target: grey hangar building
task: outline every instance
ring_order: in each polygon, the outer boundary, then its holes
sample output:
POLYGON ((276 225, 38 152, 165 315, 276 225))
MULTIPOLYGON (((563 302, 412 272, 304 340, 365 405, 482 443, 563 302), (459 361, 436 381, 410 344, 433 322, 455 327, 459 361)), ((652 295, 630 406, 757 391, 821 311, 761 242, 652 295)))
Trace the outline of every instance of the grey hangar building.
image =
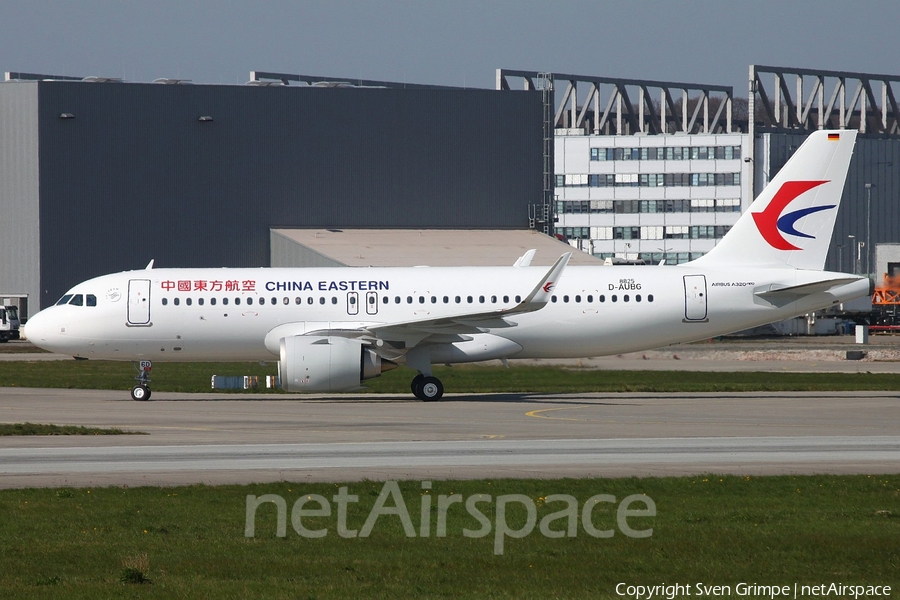
POLYGON ((55 302, 73 284, 105 273, 142 268, 151 260, 165 267, 235 267, 415 264, 416 248, 437 246, 441 252, 423 253, 423 264, 452 264, 446 255, 492 257, 495 264, 511 264, 524 248, 539 247, 540 264, 550 264, 566 247, 551 234, 584 251, 578 262, 612 259, 682 262, 696 258, 714 245, 812 129, 855 128, 860 132, 827 268, 876 274, 874 245, 899 241, 900 132, 893 90, 899 77, 751 66, 749 106, 739 104, 731 87, 498 70, 496 89, 478 89, 256 72, 245 85, 196 84, 177 79, 142 83, 9 72, 0 84, 0 303, 17 303, 25 316, 55 302))

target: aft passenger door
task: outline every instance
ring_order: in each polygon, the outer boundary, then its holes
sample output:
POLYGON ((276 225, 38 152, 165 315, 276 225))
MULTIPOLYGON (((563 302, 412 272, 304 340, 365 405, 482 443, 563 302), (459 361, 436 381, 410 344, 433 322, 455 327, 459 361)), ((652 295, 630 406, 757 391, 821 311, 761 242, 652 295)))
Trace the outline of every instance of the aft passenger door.
POLYGON ((705 275, 687 275, 683 277, 684 281, 685 299, 685 321, 689 321, 694 322, 707 320, 707 307, 706 282, 705 275))

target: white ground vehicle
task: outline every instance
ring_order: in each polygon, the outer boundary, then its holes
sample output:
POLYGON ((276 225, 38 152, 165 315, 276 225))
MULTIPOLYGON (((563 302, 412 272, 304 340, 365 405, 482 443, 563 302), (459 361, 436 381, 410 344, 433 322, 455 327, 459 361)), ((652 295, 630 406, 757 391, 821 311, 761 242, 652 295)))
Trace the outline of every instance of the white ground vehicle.
POLYGON ((0 306, 0 343, 4 343, 10 340, 18 340, 20 337, 19 329, 20 325, 18 314, 18 308, 15 306, 0 306))

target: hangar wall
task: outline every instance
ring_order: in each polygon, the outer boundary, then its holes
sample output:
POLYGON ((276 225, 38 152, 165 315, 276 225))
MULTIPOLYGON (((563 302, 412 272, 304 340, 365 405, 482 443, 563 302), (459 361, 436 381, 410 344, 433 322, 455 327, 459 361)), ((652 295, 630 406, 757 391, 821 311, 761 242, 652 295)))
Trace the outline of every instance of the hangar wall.
POLYGON ((40 266, 38 184, 39 178, 37 84, 17 86, 0 85, 0 302, 11 296, 23 295, 31 299, 30 313, 36 312, 40 287, 39 272, 40 266))
POLYGON ((40 133, 21 133, 38 154, 23 177, 28 187, 15 192, 17 202, 28 211, 40 206, 40 306, 48 306, 73 284, 104 273, 143 267, 153 258, 160 267, 268 266, 271 227, 446 228, 523 229, 528 227, 528 205, 542 202, 541 94, 525 91, 513 94, 489 90, 163 84, 104 82, 40 81, 3 83, 6 97, 32 90, 38 104, 26 100, 10 110, 15 121, 22 112, 36 112, 40 133))

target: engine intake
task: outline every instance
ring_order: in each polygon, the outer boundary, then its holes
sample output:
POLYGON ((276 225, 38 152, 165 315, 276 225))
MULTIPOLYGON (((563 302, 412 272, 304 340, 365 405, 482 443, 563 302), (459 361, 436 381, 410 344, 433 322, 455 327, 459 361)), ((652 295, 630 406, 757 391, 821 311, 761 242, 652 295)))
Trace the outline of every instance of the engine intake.
POLYGON ((279 369, 282 389, 292 392, 337 392, 358 389, 364 380, 379 376, 383 371, 396 365, 384 360, 359 340, 332 336, 292 336, 281 339, 279 369))

